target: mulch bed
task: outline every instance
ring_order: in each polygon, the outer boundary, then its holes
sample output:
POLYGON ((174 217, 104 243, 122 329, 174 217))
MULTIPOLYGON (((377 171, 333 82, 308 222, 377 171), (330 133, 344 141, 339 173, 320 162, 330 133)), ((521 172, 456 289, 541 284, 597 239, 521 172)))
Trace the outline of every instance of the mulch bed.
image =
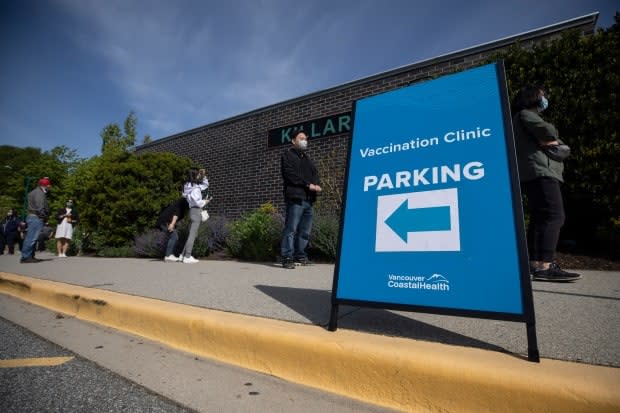
POLYGON ((556 260, 561 267, 567 269, 572 269, 576 270, 580 269, 585 270, 614 271, 620 271, 620 261, 602 257, 596 257, 558 252, 556 255, 556 260))

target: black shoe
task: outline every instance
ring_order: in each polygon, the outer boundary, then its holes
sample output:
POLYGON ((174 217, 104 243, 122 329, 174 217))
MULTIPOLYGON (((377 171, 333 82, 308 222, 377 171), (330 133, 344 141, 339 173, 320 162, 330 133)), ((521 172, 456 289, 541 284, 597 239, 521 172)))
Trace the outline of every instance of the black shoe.
POLYGON ((292 258, 287 257, 283 257, 281 263, 282 261, 282 267, 288 269, 293 269, 295 268, 295 264, 292 258))
POLYGON ((571 282, 582 278, 581 274, 564 271, 560 267, 557 263, 552 263, 548 269, 542 270, 537 270, 532 273, 532 277, 534 281, 540 281, 563 282, 571 282))
POLYGON ((294 261, 295 265, 308 266, 315 264, 306 257, 302 257, 300 258, 295 258, 294 261))
POLYGON ((37 263, 41 261, 42 260, 37 259, 33 257, 28 257, 30 258, 22 259, 21 258, 20 263, 37 263))

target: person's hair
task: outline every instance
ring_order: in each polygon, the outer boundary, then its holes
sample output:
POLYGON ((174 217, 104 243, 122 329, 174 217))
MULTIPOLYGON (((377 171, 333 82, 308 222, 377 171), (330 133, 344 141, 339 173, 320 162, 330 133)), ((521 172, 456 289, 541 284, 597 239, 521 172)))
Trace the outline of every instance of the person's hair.
POLYGON ((524 109, 529 109, 533 108, 537 106, 540 99, 539 96, 540 91, 545 91, 544 87, 537 85, 526 85, 520 89, 514 99, 512 107, 512 111, 515 113, 524 109))
POLYGON ((300 133, 304 133, 307 136, 306 132, 303 130, 299 129, 294 131, 293 131, 291 135, 291 143, 300 133))
POLYGON ((205 175, 201 176, 200 172, 203 168, 191 168, 188 173, 187 182, 191 183, 192 184, 197 184, 201 183, 204 176, 205 175))
POLYGON ((188 183, 194 184, 198 183, 198 179, 197 181, 198 175, 198 169, 190 169, 188 173, 187 180, 188 183))

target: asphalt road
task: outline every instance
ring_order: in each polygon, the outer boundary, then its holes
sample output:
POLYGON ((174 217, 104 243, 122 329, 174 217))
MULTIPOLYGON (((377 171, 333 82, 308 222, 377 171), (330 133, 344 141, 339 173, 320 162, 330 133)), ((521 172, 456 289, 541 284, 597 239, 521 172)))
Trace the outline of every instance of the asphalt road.
POLYGON ((39 337, 27 330, 0 317, 0 386, 0 411, 5 413, 46 412, 145 412, 154 413, 158 412, 175 413, 191 412, 176 403, 166 399, 89 361, 78 356, 74 353, 39 337), (58 365, 51 365, 56 357, 66 357, 67 360, 58 365), (3 366, 2 362, 14 361, 16 365, 12 367, 3 366), (24 366, 29 362, 42 364, 37 366, 24 366))

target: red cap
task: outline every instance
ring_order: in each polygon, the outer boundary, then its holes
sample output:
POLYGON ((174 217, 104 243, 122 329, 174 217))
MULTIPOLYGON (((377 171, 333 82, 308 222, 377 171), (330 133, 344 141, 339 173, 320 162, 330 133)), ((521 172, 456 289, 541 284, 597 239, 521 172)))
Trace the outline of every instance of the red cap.
POLYGON ((51 186, 51 182, 49 178, 48 177, 44 177, 40 179, 38 183, 40 187, 41 186, 51 186))

